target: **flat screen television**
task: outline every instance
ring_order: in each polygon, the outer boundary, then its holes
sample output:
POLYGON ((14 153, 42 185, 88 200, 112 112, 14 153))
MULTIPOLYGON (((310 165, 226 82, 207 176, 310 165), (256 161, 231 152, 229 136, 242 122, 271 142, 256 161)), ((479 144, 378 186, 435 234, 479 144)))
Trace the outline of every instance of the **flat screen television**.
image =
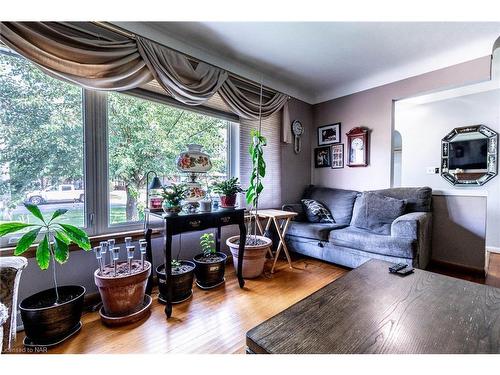
POLYGON ((488 139, 479 139, 459 141, 449 143, 449 170, 459 169, 467 170, 476 169, 487 169, 487 155, 488 139))

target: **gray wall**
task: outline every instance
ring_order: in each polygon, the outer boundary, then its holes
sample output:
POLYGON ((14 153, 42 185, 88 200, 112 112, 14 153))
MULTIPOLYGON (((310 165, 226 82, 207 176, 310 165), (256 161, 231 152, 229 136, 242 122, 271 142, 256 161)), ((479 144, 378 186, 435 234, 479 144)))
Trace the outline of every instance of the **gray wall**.
MULTIPOLYGON (((490 64, 491 56, 487 56, 475 60, 403 80, 322 103, 313 106, 313 128, 337 122, 342 122, 342 142, 345 143, 345 133, 354 127, 364 126, 370 129, 370 162, 368 167, 362 168, 354 168, 332 169, 326 168, 312 169, 312 183, 317 185, 358 190, 366 190, 389 187, 391 183, 391 160, 392 148, 391 144, 393 125, 393 101, 423 93, 460 86, 470 83, 484 81, 490 79, 490 64)), ((317 139, 314 133, 311 137, 311 153, 317 145, 317 139)))
MULTIPOLYGON (((312 106, 304 102, 295 99, 291 99, 289 105, 290 121, 300 120, 305 129, 304 133, 301 137, 301 152, 295 155, 293 142, 292 144, 281 143, 281 198, 283 203, 291 203, 299 201, 305 188, 310 184, 311 178, 311 138, 314 138, 315 127, 313 127, 312 114, 312 106)), ((290 125, 286 131, 290 131, 290 125)))

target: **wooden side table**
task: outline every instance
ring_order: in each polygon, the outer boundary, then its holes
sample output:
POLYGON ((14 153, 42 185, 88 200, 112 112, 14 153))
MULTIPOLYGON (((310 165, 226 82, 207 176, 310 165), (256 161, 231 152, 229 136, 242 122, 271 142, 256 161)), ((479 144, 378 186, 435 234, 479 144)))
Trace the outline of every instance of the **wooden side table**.
POLYGON ((274 259, 273 265, 270 273, 274 273, 275 266, 280 253, 281 249, 284 251, 290 268, 294 268, 292 266, 291 260, 287 246, 284 239, 288 228, 289 223, 294 217, 298 215, 296 212, 285 211, 281 210, 273 209, 258 210, 258 217, 261 218, 267 219, 265 229, 263 229, 259 221, 260 220, 256 220, 257 224, 262 235, 270 229, 271 223, 274 223, 279 239, 279 241, 274 259))
MULTIPOLYGON (((229 225, 238 225, 240 232, 239 259, 243 259, 246 234, 246 228, 244 218, 244 209, 239 209, 227 210, 221 209, 206 213, 183 213, 173 216, 165 215, 162 210, 157 210, 145 209, 146 216, 145 225, 147 230, 150 222, 149 217, 150 216, 163 220, 165 233, 165 244, 164 253, 166 276, 167 291, 165 311, 166 316, 170 317, 172 313, 172 298, 171 267, 167 266, 171 264, 172 256, 172 236, 178 234, 194 231, 199 231, 210 228, 217 228, 216 243, 216 251, 220 251, 221 227, 229 225)), ((240 288, 243 288, 245 283, 242 274, 242 270, 243 260, 238 263, 237 275, 240 288)), ((152 263, 152 254, 147 251, 146 258, 152 263)))

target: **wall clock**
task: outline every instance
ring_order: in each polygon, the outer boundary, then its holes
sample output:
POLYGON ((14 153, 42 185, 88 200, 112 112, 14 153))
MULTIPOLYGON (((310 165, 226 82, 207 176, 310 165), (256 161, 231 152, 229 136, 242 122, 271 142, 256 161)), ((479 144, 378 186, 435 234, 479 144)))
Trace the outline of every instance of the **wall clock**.
POLYGON ((291 125, 292 129, 292 133, 294 136, 294 151, 297 155, 301 150, 301 142, 300 137, 304 132, 304 128, 300 121, 298 120, 294 120, 291 125))
POLYGON ((347 163, 349 167, 364 167, 368 165, 368 129, 360 127, 357 127, 352 129, 346 134, 347 138, 348 150, 348 163, 347 163))

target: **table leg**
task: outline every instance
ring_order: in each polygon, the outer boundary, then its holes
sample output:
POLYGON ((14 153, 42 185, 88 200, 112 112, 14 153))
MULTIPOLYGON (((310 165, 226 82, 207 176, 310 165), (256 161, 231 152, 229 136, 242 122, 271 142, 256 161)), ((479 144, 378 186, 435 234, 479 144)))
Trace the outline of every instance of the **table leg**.
POLYGON ((220 252, 220 248, 221 234, 221 226, 217 227, 216 236, 216 251, 219 252, 220 252))
POLYGON ((151 244, 152 229, 148 227, 145 231, 145 239, 147 244, 146 249, 146 260, 151 263, 151 272, 147 282, 146 289, 146 294, 151 295, 152 290, 153 286, 153 278, 154 274, 153 270, 154 270, 153 264, 152 253, 152 242, 151 244))
MULTIPOLYGON (((269 231, 271 224, 271 217, 268 217, 267 220, 266 226, 264 231, 261 230, 263 236, 264 234, 264 237, 266 233, 269 233, 269 231)), ((273 254, 271 247, 268 248, 268 252, 270 255, 272 259, 274 255, 273 254)))
POLYGON ((171 269, 171 263, 172 257, 171 253, 172 247, 172 234, 170 226, 166 224, 165 233, 165 268, 167 292, 166 300, 165 313, 168 319, 172 314, 172 285, 171 278, 172 280, 171 269))
POLYGON ((283 248, 290 268, 294 268, 292 266, 291 259, 289 255, 288 249, 285 242, 284 237, 284 233, 285 235, 290 221, 292 219, 287 217, 285 225, 283 229, 283 233, 280 229, 281 227, 277 221, 276 218, 273 218, 273 221, 276 228, 279 239, 279 243, 277 249, 273 264, 271 271, 273 274, 282 246, 283 248))
POLYGON ((239 224, 240 236, 238 255, 238 264, 237 275, 240 288, 243 288, 245 283, 242 274, 243 258, 247 232, 246 227, 246 226, 243 219, 239 224))

